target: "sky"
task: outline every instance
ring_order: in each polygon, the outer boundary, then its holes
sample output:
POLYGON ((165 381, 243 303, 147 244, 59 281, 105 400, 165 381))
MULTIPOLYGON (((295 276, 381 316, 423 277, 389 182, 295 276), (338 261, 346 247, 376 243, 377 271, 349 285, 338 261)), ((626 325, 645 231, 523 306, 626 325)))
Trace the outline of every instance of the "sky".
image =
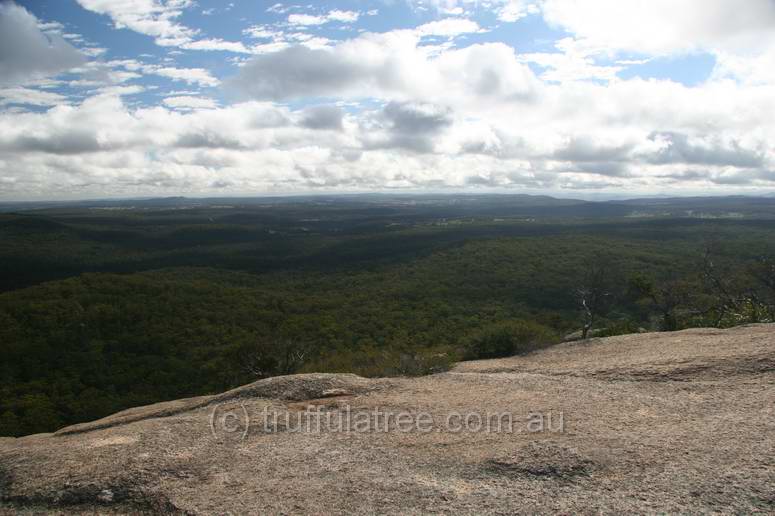
POLYGON ((28 200, 171 196, 223 196, 371 192, 506 192, 581 197, 613 195, 763 194, 775 190, 775 0, 388 0, 299 3, 247 0, 0 0, 0 200, 28 200))

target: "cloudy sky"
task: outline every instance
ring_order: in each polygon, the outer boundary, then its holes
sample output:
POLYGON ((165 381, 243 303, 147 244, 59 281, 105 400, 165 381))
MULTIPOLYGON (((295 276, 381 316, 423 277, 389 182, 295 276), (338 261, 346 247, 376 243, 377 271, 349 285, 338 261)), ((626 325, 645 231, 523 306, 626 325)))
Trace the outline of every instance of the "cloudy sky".
POLYGON ((317 2, 305 5, 247 0, 0 0, 0 199, 13 200, 186 195, 207 196, 325 192, 502 191, 557 194, 565 196, 771 192, 775 190, 775 0, 392 0, 317 2))

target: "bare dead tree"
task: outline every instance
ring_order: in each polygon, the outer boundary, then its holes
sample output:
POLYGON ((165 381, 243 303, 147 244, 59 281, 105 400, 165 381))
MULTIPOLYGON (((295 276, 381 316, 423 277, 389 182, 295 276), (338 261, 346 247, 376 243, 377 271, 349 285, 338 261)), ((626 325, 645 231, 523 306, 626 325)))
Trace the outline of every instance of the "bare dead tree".
POLYGON ((610 260, 600 255, 596 255, 585 262, 584 269, 580 284, 575 291, 577 301, 581 310, 583 319, 582 334, 582 339, 586 339, 593 329, 599 318, 607 313, 614 296, 611 284, 611 276, 612 272, 610 260))
POLYGON ((775 259, 767 256, 762 256, 756 262, 749 267, 748 272, 753 279, 756 285, 757 297, 770 322, 775 322, 775 259))
POLYGON ((680 309, 690 305, 692 288, 686 281, 678 279, 672 272, 667 280, 657 283, 641 276, 634 279, 631 284, 636 294, 641 298, 648 300, 659 314, 660 318, 660 330, 665 331, 674 331, 678 329, 678 313, 680 309))
MULTIPOLYGON (((750 280, 752 275, 738 274, 718 265, 714 247, 710 245, 705 248, 702 267, 702 276, 707 289, 716 301, 709 309, 715 313, 715 326, 720 326, 726 317, 730 316, 739 321, 761 322, 772 309, 764 299, 762 292, 750 280)), ((762 280, 765 285, 770 281, 766 265, 762 271, 762 280)))
POLYGON ((282 339, 283 358, 279 366, 281 374, 292 374, 298 371, 302 366, 309 355, 310 347, 306 342, 300 340, 282 339))
POLYGON ((243 378, 254 379, 263 379, 277 374, 277 360, 272 351, 265 341, 259 340, 240 347, 236 356, 236 365, 243 378))

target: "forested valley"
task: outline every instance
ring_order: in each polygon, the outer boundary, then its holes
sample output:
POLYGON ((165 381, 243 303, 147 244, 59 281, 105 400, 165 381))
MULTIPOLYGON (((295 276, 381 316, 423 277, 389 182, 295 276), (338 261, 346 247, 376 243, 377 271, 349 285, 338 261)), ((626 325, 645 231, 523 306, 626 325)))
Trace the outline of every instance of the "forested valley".
POLYGON ((367 376, 422 375, 446 370, 456 361, 526 353, 571 338, 580 338, 705 326, 723 327, 775 320, 775 199, 740 197, 589 202, 526 196, 363 196, 198 200, 182 198, 45 205, 3 205, 0 220, 0 435, 13 436, 53 431, 65 425, 99 418, 129 407, 220 391, 268 376, 304 372, 352 372, 367 376))

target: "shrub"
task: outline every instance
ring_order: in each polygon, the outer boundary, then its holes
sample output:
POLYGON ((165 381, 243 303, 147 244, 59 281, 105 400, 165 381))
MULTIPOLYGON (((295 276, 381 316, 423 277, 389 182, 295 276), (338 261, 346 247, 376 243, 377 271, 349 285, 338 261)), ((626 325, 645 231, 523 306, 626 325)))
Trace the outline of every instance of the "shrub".
POLYGON ((636 322, 628 319, 621 319, 619 320, 611 321, 607 323, 601 323, 602 328, 593 335, 596 337, 608 337, 622 335, 632 334, 641 332, 642 330, 641 326, 636 322))
POLYGON ((467 341, 465 347, 465 359, 486 359, 525 354, 543 348, 559 342, 559 337, 553 330, 532 321, 516 320, 499 323, 487 327, 471 336, 467 341))

